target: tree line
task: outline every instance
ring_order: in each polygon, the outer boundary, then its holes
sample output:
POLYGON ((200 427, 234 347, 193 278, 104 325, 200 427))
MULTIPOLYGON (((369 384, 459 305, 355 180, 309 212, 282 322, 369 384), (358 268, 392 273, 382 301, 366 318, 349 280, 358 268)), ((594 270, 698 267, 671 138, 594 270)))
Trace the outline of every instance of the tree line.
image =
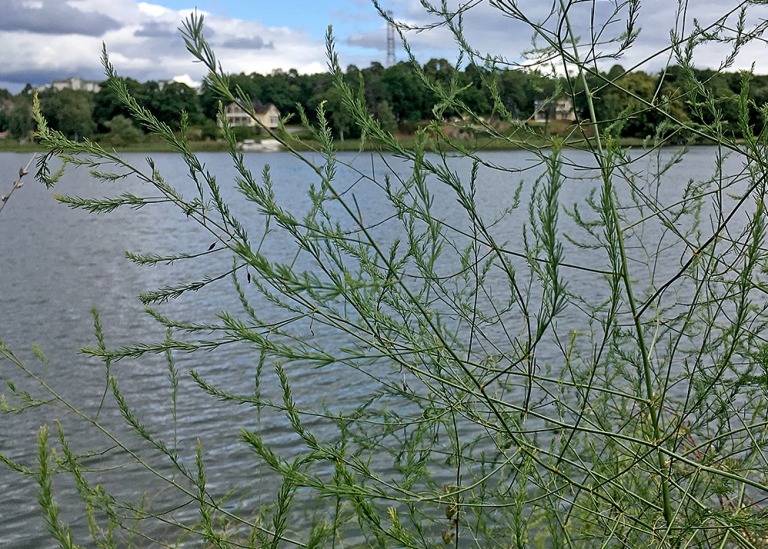
MULTIPOLYGON (((567 77, 547 75, 535 70, 491 70, 471 64, 459 70, 444 59, 433 59, 419 67, 403 61, 387 68, 376 61, 363 70, 351 64, 344 73, 347 83, 361 94, 370 110, 386 130, 412 133, 422 121, 434 118, 433 108, 437 99, 424 83, 425 78, 458 90, 457 97, 475 115, 500 120, 529 120, 539 108, 546 110, 557 96, 571 96, 578 119, 587 120, 587 101, 578 82, 567 77)), ((682 89, 683 76, 679 67, 672 67, 657 75, 639 71, 627 72, 618 64, 608 71, 593 75, 589 82, 598 118, 607 122, 623 119, 617 131, 621 136, 644 137, 653 133, 662 121, 662 114, 656 109, 645 109, 644 105, 665 103, 665 110, 680 121, 709 123, 708 114, 697 107, 696 95, 682 89)), ((314 122, 318 105, 324 101, 328 119, 337 135, 356 137, 355 126, 328 74, 301 74, 292 69, 288 71, 277 70, 268 75, 239 73, 230 76, 230 90, 239 89, 254 101, 275 105, 283 115, 298 121, 298 110, 303 109, 310 120, 314 122)), ((119 144, 143 139, 143 130, 132 122, 113 89, 104 83, 99 92, 48 89, 39 93, 42 110, 52 127, 75 139, 93 138, 119 144)), ((219 135, 216 120, 219 98, 214 90, 205 82, 198 91, 182 83, 139 82, 127 77, 125 83, 138 102, 174 129, 179 129, 179 113, 186 110, 195 138, 214 139, 219 135)), ((722 111, 722 123, 726 129, 738 133, 738 102, 743 83, 742 74, 735 72, 721 72, 694 69, 696 79, 702 84, 698 93, 712 94, 722 111)), ((32 87, 28 86, 15 96, 0 88, 0 132, 7 131, 11 138, 26 139, 34 127, 31 115, 32 87)), ((768 76, 752 75, 749 86, 749 98, 755 103, 750 112, 752 124, 763 125, 765 113, 758 107, 768 102, 768 76)), ((440 116, 449 117, 454 113, 445 111, 440 116)))

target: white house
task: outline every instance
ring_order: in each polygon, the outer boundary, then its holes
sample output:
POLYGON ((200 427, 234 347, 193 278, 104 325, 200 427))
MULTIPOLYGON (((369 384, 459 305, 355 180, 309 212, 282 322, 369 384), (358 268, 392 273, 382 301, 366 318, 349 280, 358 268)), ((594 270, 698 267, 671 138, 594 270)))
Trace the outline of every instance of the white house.
POLYGON ((535 103, 536 111, 533 120, 536 122, 545 122, 557 120, 576 121, 576 116, 571 98, 560 98, 545 105, 540 100, 535 103))
MULTIPOLYGON (((253 105, 256 120, 252 117, 236 103, 231 103, 225 107, 225 115, 230 127, 239 126, 244 126, 253 127, 258 125, 256 119, 263 125, 267 128, 272 129, 277 128, 279 124, 280 112, 273 104, 265 105, 259 102, 254 102, 253 105)), ((218 123, 221 128, 221 121, 218 123)))
POLYGON ((52 88, 59 90, 66 89, 89 91, 95 93, 100 91, 100 82, 88 80, 78 77, 69 77, 71 78, 60 80, 55 80, 49 85, 44 85, 37 88, 38 92, 43 90, 41 89, 52 88))

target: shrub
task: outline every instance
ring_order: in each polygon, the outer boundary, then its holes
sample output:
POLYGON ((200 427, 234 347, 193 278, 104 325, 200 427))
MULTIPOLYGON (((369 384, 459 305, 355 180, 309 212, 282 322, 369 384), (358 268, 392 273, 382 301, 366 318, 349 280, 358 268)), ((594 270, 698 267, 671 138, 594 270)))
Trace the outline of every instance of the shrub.
POLYGON ((260 135, 260 131, 258 127, 242 126, 236 126, 231 129, 236 141, 242 142, 247 139, 257 139, 260 135))
MULTIPOLYGON (((601 47, 578 41, 568 19, 586 3, 561 4, 545 25, 532 28, 547 45, 535 58, 562 60, 572 87, 586 92, 592 121, 579 121, 584 153, 563 150, 561 137, 551 137, 547 150, 528 146, 525 124, 508 136, 467 112, 491 136, 526 148, 538 163, 535 183, 515 185, 526 166, 505 166, 442 135, 437 123, 418 131, 410 149, 384 130, 344 80, 329 37, 330 68, 342 103, 363 136, 379 145, 386 161, 406 159, 409 173, 362 173, 349 189, 337 186, 340 170, 358 171, 336 154, 323 104, 318 107, 319 130, 304 122, 321 146, 321 161, 294 154, 313 174, 302 208, 294 196, 280 200, 268 166, 258 178, 245 167, 233 128, 224 131, 237 174, 234 183, 251 209, 249 217, 226 202, 219 183, 171 130, 137 104, 104 56, 109 81, 135 118, 177 150, 196 185, 194 197, 160 177, 151 161, 145 171, 92 144, 67 141, 37 114, 39 138, 49 151, 38 176, 50 184, 49 160, 55 156, 92 168, 95 176, 112 182, 129 168, 153 188, 146 198, 123 194, 113 199, 59 198, 71 206, 97 211, 156 203, 158 194, 210 234, 215 244, 204 252, 165 257, 131 254, 130 259, 145 266, 174 261, 207 262, 212 254, 230 254, 230 267, 195 282, 165 286, 141 297, 168 337, 109 350, 96 314, 96 344, 82 351, 103 361, 111 397, 137 441, 123 433, 106 433, 127 466, 149 467, 143 453, 159 454, 171 472, 151 470, 183 506, 197 506, 197 520, 184 520, 151 503, 119 500, 91 481, 96 474, 60 428, 54 445, 45 426, 40 430, 37 471, 3 456, 10 469, 36 478, 46 524, 61 546, 71 546, 69 530, 59 517, 50 480, 55 472, 69 473, 76 483, 96 543, 114 547, 114 531, 147 532, 152 518, 178 528, 165 536, 190 536, 213 547, 369 545, 381 547, 488 546, 513 547, 761 547, 765 540, 766 442, 765 240, 766 155, 763 129, 749 127, 749 74, 744 74, 739 105, 745 142, 736 144, 717 122, 718 105, 692 76, 683 96, 709 114, 713 123, 694 125, 673 119, 662 102, 636 101, 663 120, 644 151, 626 151, 615 137, 632 111, 603 127, 594 115, 591 82, 599 55, 618 56, 638 38, 633 25, 639 2, 617 3, 607 22, 625 15, 626 30, 605 44, 613 26, 594 30, 601 47), (250 356, 255 384, 249 388, 215 385, 196 367, 188 374, 213 401, 249 408, 262 425, 283 425, 295 444, 283 452, 258 426, 240 425, 240 441, 279 486, 255 508, 227 503, 227 488, 208 485, 206 447, 164 439, 144 426, 145 410, 126 401, 113 368, 118 360, 166 356, 174 421, 186 421, 175 413, 179 375, 174 356, 205 351, 205 361, 236 343, 250 356), (221 312, 214 322, 168 318, 158 307, 161 302, 201 291, 228 276, 242 310, 221 312), (668 139, 688 134, 713 142, 713 177, 689 179, 675 171, 689 149, 661 150, 668 139), (341 373, 331 395, 314 407, 295 398, 295 383, 332 368, 341 373), (485 176, 499 170, 510 182, 507 194, 480 203, 485 176), (380 198, 371 212, 356 199, 365 185, 380 198), (365 388, 359 400, 341 398, 346 383, 365 388), (260 230, 247 223, 255 211, 264 223, 260 230)), ((700 43, 719 39, 741 47, 764 28, 745 29, 746 12, 675 38, 672 50, 684 73, 700 43)), ((10 412, 45 405, 63 408, 104 429, 96 414, 63 399, 5 346, 1 354, 48 393, 39 398, 13 383, 4 404, 10 412)), ((202 34, 202 18, 193 15, 183 26, 188 49, 211 70, 208 79, 227 105, 237 100, 202 34)), ((451 86, 439 85, 418 73, 439 99, 433 113, 469 111, 451 86)), ((490 70, 479 73, 484 85, 495 91, 493 64, 501 61, 466 48, 463 53, 490 70)), ((493 3, 511 20, 531 22, 514 2, 493 3)), ((456 14, 442 13, 447 28, 465 45, 456 14)), ((515 124, 495 92, 496 111, 515 124)))
POLYGON ((214 140, 218 139, 220 135, 220 131, 218 127, 214 121, 206 119, 201 128, 201 138, 207 140, 214 140))
POLYGON ((101 142, 118 147, 141 142, 144 138, 144 133, 132 123, 129 119, 122 115, 118 115, 105 123, 105 126, 109 129, 109 133, 102 138, 101 142))
POLYGON ((26 141, 30 140, 32 131, 34 128, 34 121, 31 115, 31 103, 28 96, 20 95, 15 99, 13 108, 10 113, 8 119, 8 128, 9 136, 20 141, 26 141))

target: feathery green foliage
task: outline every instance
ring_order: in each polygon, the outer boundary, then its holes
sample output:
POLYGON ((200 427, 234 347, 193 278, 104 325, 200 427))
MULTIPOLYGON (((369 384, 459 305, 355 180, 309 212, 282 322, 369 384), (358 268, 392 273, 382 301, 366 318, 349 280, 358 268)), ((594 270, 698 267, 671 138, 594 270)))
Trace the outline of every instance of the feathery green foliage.
MULTIPOLYGON (((560 137, 551 138, 546 149, 530 144, 530 129, 507 108, 498 79, 513 61, 475 51, 463 35, 463 22, 475 5, 422 4, 454 38, 463 58, 476 65, 478 83, 492 92, 494 113, 516 128, 505 134, 477 112, 458 83, 422 68, 410 51, 407 26, 381 14, 396 26, 415 73, 436 98, 433 124, 418 131, 415 146, 404 147, 341 71, 330 31, 327 57, 339 104, 318 103, 315 127, 299 107, 300 117, 319 144, 320 160, 292 152, 312 173, 304 211, 279 199, 269 166, 256 175, 247 168, 231 127, 224 130, 236 175, 232 183, 263 225, 260 235, 224 199, 220 182, 189 149, 182 115, 180 136, 138 103, 103 53, 110 85, 134 121, 172 146, 186 165, 191 185, 185 190, 163 178, 150 158, 141 168, 89 141, 76 142, 49 128, 37 108, 38 136, 49 152, 40 164, 39 177, 48 183, 52 158, 89 168, 97 179, 117 183, 128 174, 148 184, 152 197, 122 193, 114 198, 59 197, 68 206, 105 213, 121 206, 173 205, 211 236, 211 246, 200 253, 128 255, 129 260, 148 266, 177 262, 204 264, 214 253, 231 255, 230 267, 196 281, 170 284, 140 297, 154 307, 229 279, 242 309, 221 312, 213 323, 168 318, 159 308, 146 310, 166 331, 163 340, 109 349, 95 312, 97 344, 82 351, 105 362, 105 397, 113 399, 130 435, 111 431, 67 400, 0 343, 0 355, 45 390, 42 398, 11 386, 5 412, 55 406, 88 421, 132 467, 144 469, 171 492, 179 507, 196 507, 195 518, 112 497, 59 432, 60 457, 54 459, 45 427, 40 432, 39 473, 0 456, 13 472, 37 477, 47 527, 62 546, 74 546, 51 494, 52 471, 73 475, 95 544, 112 547, 118 531, 170 546, 190 538, 210 547, 558 547, 765 547, 768 518, 765 512, 767 462, 766 211, 768 160, 764 127, 757 125, 746 72, 737 104, 741 143, 722 119, 724 105, 696 78, 691 61, 697 48, 715 42, 731 46, 721 68, 730 66, 745 43, 761 38, 766 21, 747 26, 754 3, 744 1, 709 28, 675 29, 670 46, 654 56, 671 56, 678 70, 673 86, 646 90, 641 81, 597 70, 606 60, 617 59, 641 37, 635 23, 641 0, 610 3, 614 12, 584 40, 576 35, 571 20, 593 3, 558 0, 539 24, 515 0, 493 0, 499 15, 526 26, 537 38, 526 62, 541 67, 556 64, 565 84, 538 107, 544 110, 564 93, 585 105, 588 116, 574 124, 569 142, 578 140, 591 161, 577 165, 560 137), (214 400, 256 411, 260 426, 233 425, 262 474, 276 480, 256 508, 238 508, 209 487, 205 447, 198 441, 191 454, 177 438, 175 425, 189 419, 180 414, 178 353, 214 353, 232 345, 255 358, 253 387, 219 387, 197 368, 188 371, 197 388, 214 400), (143 408, 125 398, 113 373, 117 360, 165 355, 174 440, 165 442, 142 421, 143 408), (442 133, 438 120, 447 112, 463 113, 493 139, 526 148, 540 173, 530 189, 516 182, 522 168, 498 165, 464 141, 442 133), (377 144, 383 160, 405 159, 410 173, 364 174, 338 158, 329 119, 342 110, 364 140, 377 144), (304 405, 292 389, 298 376, 331 366, 365 380, 366 392, 354 402, 336 402, 332 394, 320 409, 304 405), (668 153, 662 146, 695 138, 717 145, 712 178, 679 182, 670 176, 688 152, 687 145, 668 153), (498 198, 501 214, 488 215, 477 199, 487 170, 501 171, 511 180, 508 196, 498 198), (646 123, 655 132, 641 151, 623 150, 616 139, 624 125, 646 123), (373 188, 385 207, 378 219, 367 218, 356 198, 354 186, 373 188), (296 444, 285 454, 260 429, 266 423, 284 426, 296 444), (594 102, 611 94, 632 98, 627 108, 603 118, 594 102), (562 190, 572 181, 591 183, 581 202, 564 204, 562 190), (274 256, 265 242, 278 236, 291 253, 274 256), (360 173, 352 188, 340 187, 339 171, 360 173), (690 104, 696 119, 679 117, 678 102, 690 104), (468 176, 454 169, 456 156, 472 164, 468 176), (439 209, 447 195, 458 205, 449 215, 439 209), (523 221, 512 232, 502 221, 513 214, 523 221), (312 514, 307 528, 294 528, 294 518, 312 514), (150 466, 147 454, 159 455, 166 468, 150 466), (396 237, 381 237, 379 227, 396 227, 396 237), (168 526, 161 540, 152 528, 153 521, 168 526), (626 24, 617 34, 612 21, 626 24)), ((236 94, 203 35, 203 17, 194 14, 182 26, 187 49, 210 70, 206 83, 225 105, 235 102, 247 111, 254 108, 241 89, 236 94)), ((261 128, 292 151, 289 134, 261 128)))

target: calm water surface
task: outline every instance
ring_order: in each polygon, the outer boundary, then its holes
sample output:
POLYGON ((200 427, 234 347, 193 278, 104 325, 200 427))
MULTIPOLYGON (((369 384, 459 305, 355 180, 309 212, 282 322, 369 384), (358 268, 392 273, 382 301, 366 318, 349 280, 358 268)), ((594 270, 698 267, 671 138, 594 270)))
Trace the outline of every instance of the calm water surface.
MULTIPOLYGON (((130 179, 113 184, 97 183, 83 170, 71 169, 53 191, 30 179, 11 198, 0 219, 0 338, 64 396, 92 414, 100 405, 105 384, 103 365, 77 353, 81 347, 95 344, 91 306, 99 309, 109 348, 142 341, 162 341, 165 331, 146 314, 136 295, 174 281, 191 281, 231 266, 231 257, 215 256, 205 266, 194 263, 150 268, 136 266, 123 256, 124 251, 164 254, 180 251, 193 253, 207 249, 213 239, 172 208, 164 206, 118 210, 108 215, 89 215, 57 203, 52 193, 102 197, 128 190, 137 194, 149 193, 141 183, 130 179), (36 358, 30 347, 36 343, 45 355, 45 364, 36 358)), ((186 374, 181 381, 179 415, 185 418, 177 433, 179 446, 188 452, 197 437, 202 440, 211 489, 242 486, 244 502, 258 501, 260 470, 237 437, 239 427, 260 429, 266 439, 289 451, 295 441, 283 424, 261 425, 252 410, 217 402, 199 392, 186 374)), ((113 371, 128 402, 135 406, 149 430, 171 440, 168 372, 161 357, 115 363, 113 371)), ((65 412, 40 414, 33 410, 23 414, 0 416, 0 452, 26 465, 35 467, 35 437, 44 422, 55 432, 54 418, 60 421, 76 452, 82 448, 110 448, 106 438, 65 412)), ((0 468, 0 547, 52 547, 35 501, 35 482, 0 468)), ((480 171, 477 200, 481 211, 491 218, 511 204, 516 186, 523 181, 523 205, 542 170, 526 152, 485 153, 486 161, 525 170, 516 172, 480 171)), ((252 389, 256 355, 242 344, 210 353, 176 356, 180 371, 195 368, 214 384, 243 394, 252 389)), ((335 407, 359 401, 365 393, 366 379, 330 367, 322 371, 291 372, 295 399, 318 408, 329 395, 335 407)), ((365 219, 384 219, 389 213, 385 201, 360 178, 360 173, 408 177, 408 165, 399 159, 347 154, 340 157, 360 171, 340 168, 339 189, 352 188, 365 219)), ((304 193, 317 179, 307 167, 283 152, 246 155, 246 164, 257 174, 269 163, 278 199, 301 212, 310 207, 304 193)), ((213 322, 217 312, 240 307, 229 280, 222 280, 204 292, 163 305, 158 310, 180 319, 213 322)), ((226 154, 200 154, 208 169, 217 175, 236 213, 241 214, 253 236, 263 230, 258 217, 230 185, 234 173, 226 154)), ((714 149, 697 148, 669 172, 660 192, 675 195, 689 178, 706 178, 714 168, 714 149)), ((165 495, 151 475, 126 468, 124 473, 104 474, 109 490, 134 500, 144 492, 160 506, 165 495)), ((73 486, 58 479, 53 486, 65 520, 72 523, 77 543, 88 545, 87 528, 73 486)), ((563 204, 584 203, 595 183, 589 170, 566 168, 573 176, 560 191, 563 204)), ((191 195, 193 187, 182 164, 175 155, 153 155, 165 179, 191 195)), ((19 167, 25 165, 29 155, 0 153, 0 193, 6 193, 19 167)), ((521 248, 515 240, 528 214, 524 207, 494 229, 507 246, 521 248)), ((447 220, 458 207, 451 194, 438 191, 434 208, 447 220)), ((0 362, 0 383, 13 379, 21 389, 33 387, 7 362, 0 362)), ((115 406, 105 406, 101 416, 103 423, 126 436, 115 406)), ((593 275, 569 271, 571 289, 584 289, 594 284, 593 275)), ((566 244, 566 262, 590 265, 589 252, 577 251, 566 244)), ((292 261, 291 251, 278 240, 270 241, 272 257, 292 261)), ((113 465, 108 452, 89 461, 92 467, 113 465)), ((593 165, 588 155, 571 151, 567 156, 576 163, 593 165)), ((465 176, 469 171, 469 163, 459 159, 450 167, 465 176)), ((668 271, 680 263, 679 250, 670 250, 668 271)), ((323 338, 322 327, 309 327, 307 337, 323 338)), ((385 225, 378 229, 383 240, 394 238, 385 225)), ((572 229, 565 215, 560 215, 564 233, 572 229)), ((143 155, 126 155, 132 162, 142 164, 143 155)))

